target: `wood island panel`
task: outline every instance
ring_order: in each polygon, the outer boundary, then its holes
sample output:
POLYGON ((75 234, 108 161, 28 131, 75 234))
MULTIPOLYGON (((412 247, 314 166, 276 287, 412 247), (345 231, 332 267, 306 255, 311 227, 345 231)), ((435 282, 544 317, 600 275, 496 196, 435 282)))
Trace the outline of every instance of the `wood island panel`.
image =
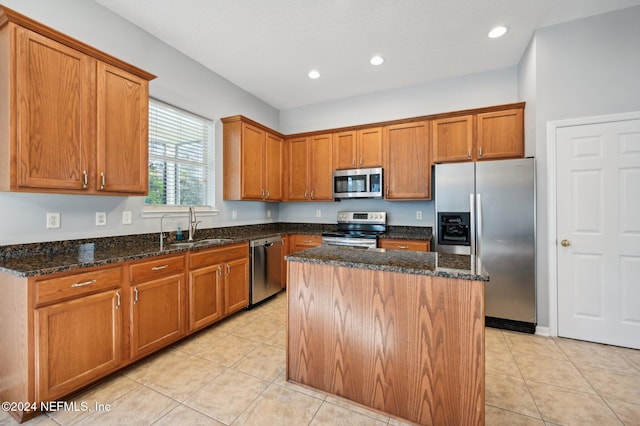
POLYGON ((410 274, 289 261, 288 266, 288 324, 287 379, 333 394, 341 396, 366 406, 425 425, 484 425, 484 283, 436 276, 410 274))

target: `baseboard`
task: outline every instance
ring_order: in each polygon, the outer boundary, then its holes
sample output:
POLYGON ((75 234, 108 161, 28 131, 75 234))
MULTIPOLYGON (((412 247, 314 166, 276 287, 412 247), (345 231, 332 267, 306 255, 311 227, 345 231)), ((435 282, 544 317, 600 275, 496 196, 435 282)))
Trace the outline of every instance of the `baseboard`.
POLYGON ((536 326, 536 329, 535 334, 538 335, 548 337, 550 336, 550 328, 548 327, 536 326))
POLYGON ((485 325, 489 327, 533 334, 536 329, 536 324, 527 322, 485 316, 485 325))

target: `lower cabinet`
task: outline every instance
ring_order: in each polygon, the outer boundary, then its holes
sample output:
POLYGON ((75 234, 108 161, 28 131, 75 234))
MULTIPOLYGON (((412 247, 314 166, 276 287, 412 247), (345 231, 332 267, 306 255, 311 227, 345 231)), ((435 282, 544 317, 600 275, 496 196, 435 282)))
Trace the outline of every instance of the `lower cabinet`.
POLYGON ((184 307, 185 278, 184 273, 185 267, 184 254, 177 256, 168 257, 135 263, 130 265, 130 288, 129 293, 131 312, 130 330, 131 338, 131 358, 135 359, 148 354, 180 338, 185 335, 184 307))
POLYGON ((378 244, 379 248, 395 250, 425 251, 430 251, 430 242, 423 240, 412 240, 390 239, 379 239, 378 244))
POLYGON ((189 253, 189 278, 188 282, 189 316, 189 332, 194 331, 211 324, 228 315, 247 307, 249 302, 249 251, 247 242, 240 244, 209 249, 189 253))
POLYGON ((122 323, 121 290, 110 290, 90 295, 40 308, 35 310, 37 366, 37 399, 41 401, 52 400, 67 394, 115 370, 121 364, 122 323))
POLYGON ((318 246, 322 244, 322 239, 321 235, 294 234, 289 235, 289 252, 290 254, 307 249, 318 246))

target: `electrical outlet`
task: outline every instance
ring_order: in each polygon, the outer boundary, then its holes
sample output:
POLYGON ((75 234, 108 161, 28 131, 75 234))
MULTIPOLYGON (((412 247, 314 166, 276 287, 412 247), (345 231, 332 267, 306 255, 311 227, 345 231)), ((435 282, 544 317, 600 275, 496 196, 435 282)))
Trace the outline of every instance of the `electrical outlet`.
POLYGON ((50 229, 55 228, 60 228, 60 213, 53 213, 50 212, 46 213, 46 228, 50 229))
POLYGON ((422 220, 422 211, 416 211, 416 219, 418 220, 422 220))
POLYGON ((128 225, 132 224, 132 212, 130 211, 123 211, 122 214, 122 224, 128 225))
POLYGON ((96 226, 106 226, 107 222, 107 219, 106 212, 96 212, 95 216, 95 220, 96 226))
POLYGON ((232 219, 237 219, 237 210, 232 210, 232 219))
POLYGON ((321 211, 322 210, 318 209, 316 211, 316 217, 319 218, 320 218, 322 214, 321 215, 321 211))
POLYGON ((267 214, 266 212, 267 218, 271 218, 271 216, 272 214, 270 209, 267 209, 267 214))

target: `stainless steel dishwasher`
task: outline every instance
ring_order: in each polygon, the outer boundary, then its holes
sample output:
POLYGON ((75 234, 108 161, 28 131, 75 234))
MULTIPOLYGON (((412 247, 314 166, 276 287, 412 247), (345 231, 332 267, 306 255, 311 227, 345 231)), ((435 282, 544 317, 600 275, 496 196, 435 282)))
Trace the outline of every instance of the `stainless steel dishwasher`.
POLYGON ((251 277, 250 278, 250 301, 249 308, 269 298, 277 293, 281 290, 281 271, 283 248, 282 238, 278 235, 254 240, 250 242, 251 277))

